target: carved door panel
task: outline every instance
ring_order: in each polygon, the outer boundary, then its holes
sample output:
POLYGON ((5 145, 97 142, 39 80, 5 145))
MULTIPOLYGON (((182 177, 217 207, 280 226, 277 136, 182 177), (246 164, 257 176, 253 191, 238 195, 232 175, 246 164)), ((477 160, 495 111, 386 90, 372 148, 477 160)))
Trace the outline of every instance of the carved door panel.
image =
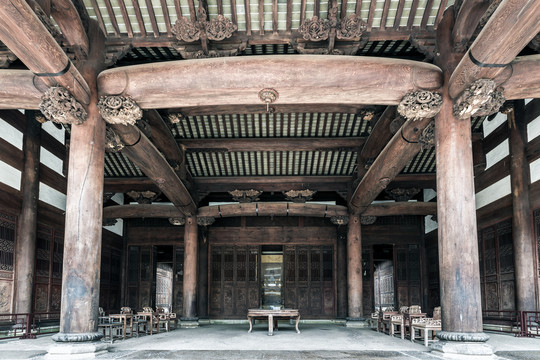
POLYGON ((248 246, 213 246, 210 250, 210 259, 209 310, 209 315, 214 318, 245 318, 248 308, 255 308, 259 307, 260 301, 260 289, 258 277, 258 264, 260 253, 258 247, 248 246))
POLYGON ((334 269, 334 248, 329 246, 286 246, 284 250, 284 274, 285 278, 284 287, 284 293, 285 307, 292 308, 298 308, 303 318, 318 318, 331 317, 335 316, 335 292, 334 269))

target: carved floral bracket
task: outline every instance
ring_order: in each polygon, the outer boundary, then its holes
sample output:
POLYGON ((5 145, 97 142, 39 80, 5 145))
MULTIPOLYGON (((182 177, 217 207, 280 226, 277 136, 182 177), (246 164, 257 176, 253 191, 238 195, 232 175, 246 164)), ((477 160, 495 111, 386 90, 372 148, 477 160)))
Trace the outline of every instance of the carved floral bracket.
POLYGON ((190 43, 196 41, 200 41, 203 50, 193 51, 187 51, 185 47, 177 44, 176 48, 184 58, 201 58, 227 56, 235 55, 240 51, 245 49, 245 42, 228 50, 221 51, 209 50, 209 40, 220 41, 231 37, 238 28, 230 19, 226 18, 220 13, 216 18, 210 20, 201 0, 197 13, 197 19, 190 19, 186 17, 178 18, 173 26, 172 31, 178 40, 190 43))
POLYGON ((64 124, 81 124, 87 119, 87 112, 83 106, 74 98, 66 88, 62 87, 51 87, 43 94, 39 108, 47 120, 57 123, 64 124))
POLYGON ((497 87, 494 81, 490 79, 478 79, 466 89, 454 100, 453 111, 453 115, 461 119, 466 119, 475 116, 485 116, 493 114, 499 111, 505 100, 503 89, 497 87))
POLYGON ((237 201, 241 203, 248 203, 258 201, 259 199, 258 197, 264 192, 262 191, 252 189, 248 190, 241 190, 235 189, 237 190, 229 191, 229 193, 232 197, 234 201, 237 201))
POLYGON ((362 40, 362 34, 367 30, 367 23, 362 20, 360 16, 354 14, 342 19, 338 19, 338 6, 337 1, 332 1, 328 13, 327 19, 322 19, 317 16, 305 20, 299 27, 298 32, 305 41, 316 42, 328 40, 328 48, 324 49, 310 49, 306 48, 306 43, 300 43, 295 39, 292 40, 292 44, 296 51, 303 54, 325 54, 348 55, 353 55, 362 47, 367 43, 367 39, 362 40), (356 45, 346 49, 347 50, 335 49, 335 39, 359 41, 356 45))

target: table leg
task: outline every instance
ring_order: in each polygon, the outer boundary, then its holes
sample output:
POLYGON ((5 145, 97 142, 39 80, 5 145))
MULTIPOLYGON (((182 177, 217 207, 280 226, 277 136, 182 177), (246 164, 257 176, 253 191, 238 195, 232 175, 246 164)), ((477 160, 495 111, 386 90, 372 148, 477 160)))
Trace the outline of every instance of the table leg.
POLYGON ((413 326, 412 325, 411 323, 410 330, 410 336, 411 342, 414 342, 415 338, 415 330, 413 326))
POLYGON ((123 333, 123 340, 127 339, 126 338, 127 323, 127 319, 128 318, 124 317, 123 333))
POLYGON ((269 315, 268 318, 268 335, 271 336, 273 335, 273 315, 269 315))
POLYGON ((253 318, 253 317, 248 316, 249 328, 248 333, 251 333, 252 332, 253 318))
POLYGON ((296 318, 296 332, 299 333, 300 333, 300 331, 298 327, 300 319, 300 315, 299 314, 296 318))

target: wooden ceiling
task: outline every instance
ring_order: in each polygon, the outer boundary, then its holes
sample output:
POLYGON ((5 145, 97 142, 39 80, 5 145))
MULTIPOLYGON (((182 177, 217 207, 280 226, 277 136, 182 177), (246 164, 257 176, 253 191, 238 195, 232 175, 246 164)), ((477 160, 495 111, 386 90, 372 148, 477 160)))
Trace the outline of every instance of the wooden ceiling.
MULTIPOLYGON (((432 62, 435 51, 437 26, 446 8, 454 4, 454 0, 359 0, 355 1, 283 0, 73 0, 82 20, 96 19, 106 36, 106 66, 112 68, 177 60, 200 61, 210 57, 237 56, 320 54, 384 57, 432 62), (363 21, 360 33, 347 37, 337 27, 348 20, 363 21), (179 25, 201 31, 202 35, 191 39, 179 35, 179 25), (312 28, 328 28, 322 39, 315 38, 308 25, 311 21, 312 28), (219 35, 212 34, 210 27, 218 24, 219 35)), ((288 104, 266 109, 264 105, 198 106, 152 110, 161 117, 184 155, 188 174, 184 181, 198 203, 224 198, 223 193, 230 190, 256 188, 271 193, 309 187, 341 202, 348 197, 354 180, 359 180, 376 156, 360 157, 361 149, 371 136, 376 124, 384 118, 385 106, 359 101, 359 105, 349 104, 288 104)), ((122 152, 107 152, 105 163, 106 191, 120 191, 156 189, 141 170, 122 152)), ((402 186, 433 187, 436 166, 433 148, 421 149, 403 169, 390 188, 402 186)), ((27 0, 30 5, 75 65, 81 56, 80 48, 71 46, 54 19, 58 0, 27 0)), ((16 69, 25 67, 8 48, 0 44, 0 67, 16 69)), ((380 144, 372 148, 380 152, 393 135, 388 124, 399 116, 384 120, 385 127, 372 136, 379 139, 380 144)), ((152 126, 140 120, 138 125, 158 147, 159 138, 152 135, 152 126)), ((472 120, 473 132, 479 132, 484 116, 472 120)), ((526 52, 535 53, 539 49, 533 44, 526 52)))

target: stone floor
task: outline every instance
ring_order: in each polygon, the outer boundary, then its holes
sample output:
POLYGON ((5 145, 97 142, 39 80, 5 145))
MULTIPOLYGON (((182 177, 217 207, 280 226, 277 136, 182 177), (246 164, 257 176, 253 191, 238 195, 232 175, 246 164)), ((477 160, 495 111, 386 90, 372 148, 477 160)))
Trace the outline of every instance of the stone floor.
MULTIPOLYGON (((396 338, 368 329, 349 328, 336 324, 300 324, 301 334, 295 333, 293 325, 285 324, 272 336, 267 336, 267 325, 262 323, 256 324, 252 333, 247 334, 248 324, 236 324, 204 325, 194 329, 179 329, 169 332, 117 341, 109 345, 108 352, 98 355, 96 359, 179 359, 208 360, 221 359, 264 360, 285 359, 289 360, 328 359, 394 359, 401 360, 424 359, 445 359, 440 353, 431 351, 422 344, 396 338)), ((521 360, 540 359, 540 338, 517 338, 511 335, 489 333, 490 337, 488 344, 492 346, 498 359, 521 360)), ((43 335, 34 340, 0 340, 0 359, 43 359, 49 347, 54 344, 50 335, 43 335)), ((465 359, 475 360, 479 357, 466 357, 465 359)))

